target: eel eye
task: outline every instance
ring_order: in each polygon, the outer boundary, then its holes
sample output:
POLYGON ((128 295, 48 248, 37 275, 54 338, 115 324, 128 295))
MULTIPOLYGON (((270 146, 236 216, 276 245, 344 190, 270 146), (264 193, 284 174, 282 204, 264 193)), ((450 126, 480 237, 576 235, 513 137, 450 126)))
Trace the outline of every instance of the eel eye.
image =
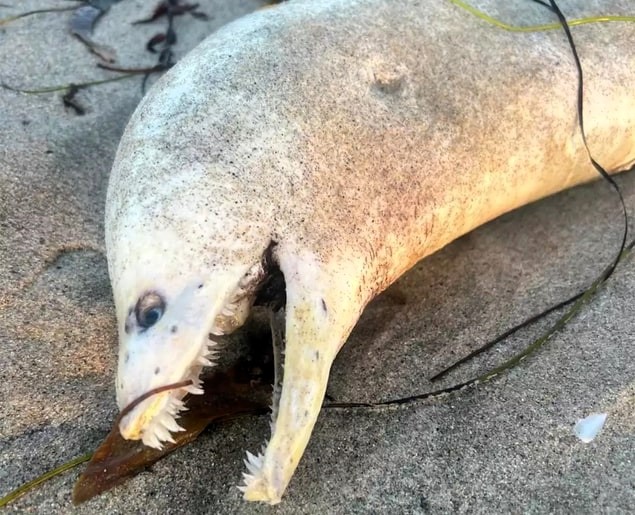
POLYGON ((139 299, 135 308, 135 313, 138 325, 142 328, 146 329, 156 324, 163 314, 165 310, 165 302, 161 296, 155 292, 148 292, 139 299))

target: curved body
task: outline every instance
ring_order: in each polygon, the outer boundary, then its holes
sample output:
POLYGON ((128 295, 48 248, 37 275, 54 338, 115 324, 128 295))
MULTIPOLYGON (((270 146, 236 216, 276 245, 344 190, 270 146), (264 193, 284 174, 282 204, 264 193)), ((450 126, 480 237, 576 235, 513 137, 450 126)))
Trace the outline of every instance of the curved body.
MULTIPOLYGON (((331 363, 367 303, 419 260, 476 227, 508 211, 577 184, 597 178, 580 136, 576 110, 577 77, 569 45, 562 31, 516 34, 490 26, 447 1, 383 0, 295 1, 240 20, 208 38, 159 81, 139 106, 121 141, 109 187, 106 227, 109 264, 121 334, 118 398, 122 407, 151 388, 183 379, 182 369, 169 372, 177 355, 190 362, 201 357, 200 342, 223 314, 243 320, 254 297, 243 293, 269 247, 286 280, 286 346, 284 380, 271 440, 263 457, 250 457, 244 496, 254 500, 278 502, 305 448, 321 404, 331 363), (139 299, 150 290, 165 300, 157 325, 135 328, 139 299), (199 347, 187 350, 192 339, 199 347)), ((592 154, 610 173, 628 169, 635 161, 635 23, 592 24, 572 29, 585 74, 585 127, 592 154)), ((493 14, 524 25, 554 21, 555 17, 541 5, 521 1, 492 3, 493 14)), ((612 11, 626 14, 627 2, 577 2, 569 17, 612 11)), ((144 437, 144 426, 164 408, 156 403, 121 431, 132 438, 144 437)))

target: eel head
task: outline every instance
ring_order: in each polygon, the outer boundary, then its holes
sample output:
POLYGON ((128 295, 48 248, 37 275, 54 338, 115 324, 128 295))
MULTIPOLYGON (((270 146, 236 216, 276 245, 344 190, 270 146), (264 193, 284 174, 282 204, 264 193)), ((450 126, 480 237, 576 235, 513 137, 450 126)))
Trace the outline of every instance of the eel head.
POLYGON ((179 412, 184 409, 183 397, 187 394, 202 394, 200 375, 204 367, 212 366, 217 350, 216 336, 229 333, 244 322, 255 297, 255 289, 264 276, 263 265, 258 262, 245 272, 238 270, 214 275, 214 281, 206 281, 202 273, 186 281, 151 281, 141 271, 136 279, 126 284, 127 298, 124 302, 128 309, 121 315, 120 348, 116 393, 120 410, 145 393, 167 384, 190 381, 191 385, 156 394, 139 404, 120 421, 120 430, 125 439, 140 439, 150 447, 161 448, 163 441, 174 441, 169 433, 181 430, 176 420, 179 412))
MULTIPOLYGON (((156 228, 150 232, 141 230, 134 218, 118 212, 116 222, 109 218, 107 233, 108 257, 120 335, 119 365, 116 386, 118 404, 122 410, 140 397, 158 388, 188 380, 192 384, 152 395, 133 407, 120 421, 120 432, 125 439, 140 439, 149 446, 158 447, 172 439, 171 433, 180 430, 177 420, 185 395, 202 393, 199 375, 204 367, 212 365, 216 350, 215 335, 225 334, 242 325, 254 303, 270 305, 273 315, 274 349, 278 345, 272 414, 272 434, 261 455, 247 454, 243 491, 245 499, 273 504, 279 502, 303 454, 320 411, 332 362, 356 322, 368 296, 362 294, 361 264, 346 254, 324 261, 314 252, 287 240, 272 244, 270 238, 241 239, 232 231, 231 244, 216 237, 216 253, 203 252, 209 240, 198 247, 178 232, 156 228), (236 241, 242 241, 241 252, 236 252, 236 241)), ((188 220, 190 231, 197 221, 188 220)))

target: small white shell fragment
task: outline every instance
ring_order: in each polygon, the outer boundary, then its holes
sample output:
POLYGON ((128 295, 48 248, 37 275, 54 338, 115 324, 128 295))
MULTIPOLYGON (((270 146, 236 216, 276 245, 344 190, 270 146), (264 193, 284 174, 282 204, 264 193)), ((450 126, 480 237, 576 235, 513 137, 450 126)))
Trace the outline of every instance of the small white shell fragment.
POLYGON ((594 413, 583 419, 578 420, 573 429, 574 433, 582 442, 587 443, 593 441, 600 432, 604 425, 607 417, 607 413, 594 413))

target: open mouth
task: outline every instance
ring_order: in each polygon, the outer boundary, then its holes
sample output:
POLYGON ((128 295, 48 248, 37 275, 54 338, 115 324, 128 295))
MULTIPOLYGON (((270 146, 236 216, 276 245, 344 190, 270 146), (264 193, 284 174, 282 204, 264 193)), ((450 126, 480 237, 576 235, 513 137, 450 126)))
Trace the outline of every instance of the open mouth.
MULTIPOLYGON (((285 301, 285 286, 282 274, 267 252, 262 262, 252 267, 243 277, 235 290, 216 317, 207 337, 201 343, 196 356, 187 367, 179 381, 147 392, 124 409, 120 415, 120 429, 123 436, 128 439, 141 439, 145 445, 159 449, 163 448, 163 442, 174 442, 171 433, 185 430, 178 424, 179 413, 188 409, 184 400, 187 394, 198 395, 203 394, 201 375, 205 367, 212 367, 219 350, 219 343, 212 338, 229 334, 245 323, 253 305, 266 305, 279 315, 272 316, 272 331, 276 332, 273 326, 274 317, 280 316, 284 319, 282 307, 285 301), (129 429, 134 425, 137 430, 129 429)), ((272 413, 275 417, 281 382, 281 351, 275 348, 280 347, 282 339, 274 334, 274 353, 276 364, 276 379, 273 386, 273 402, 272 413)), ((282 327, 278 324, 278 334, 282 327)))

